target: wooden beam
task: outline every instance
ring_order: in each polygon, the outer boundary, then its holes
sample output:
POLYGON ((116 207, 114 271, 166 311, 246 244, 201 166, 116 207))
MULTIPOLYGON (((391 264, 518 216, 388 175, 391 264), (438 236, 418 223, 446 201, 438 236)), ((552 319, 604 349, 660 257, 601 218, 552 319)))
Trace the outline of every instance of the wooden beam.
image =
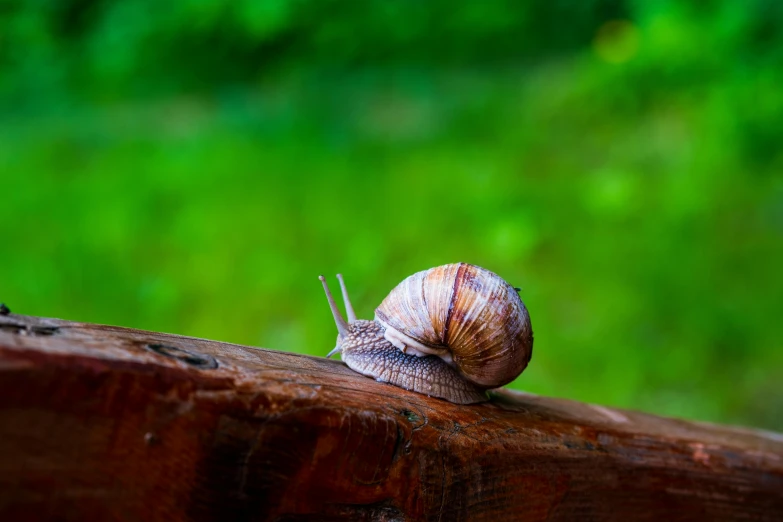
POLYGON ((355 373, 337 361, 152 332, 15 315, 0 315, 0 520, 490 520, 783 520, 783 434, 698 423, 503 390, 494 393, 490 403, 459 406, 376 382, 355 373))

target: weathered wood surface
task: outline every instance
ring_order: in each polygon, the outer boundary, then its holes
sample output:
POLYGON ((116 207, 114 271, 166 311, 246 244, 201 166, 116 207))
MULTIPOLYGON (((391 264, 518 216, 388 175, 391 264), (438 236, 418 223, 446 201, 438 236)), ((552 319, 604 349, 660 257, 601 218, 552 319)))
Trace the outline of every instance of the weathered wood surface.
POLYGON ((490 404, 458 406, 371 381, 335 361, 171 335, 14 315, 0 316, 0 520, 492 520, 783 520, 783 434, 703 424, 506 391, 495 393, 490 404))

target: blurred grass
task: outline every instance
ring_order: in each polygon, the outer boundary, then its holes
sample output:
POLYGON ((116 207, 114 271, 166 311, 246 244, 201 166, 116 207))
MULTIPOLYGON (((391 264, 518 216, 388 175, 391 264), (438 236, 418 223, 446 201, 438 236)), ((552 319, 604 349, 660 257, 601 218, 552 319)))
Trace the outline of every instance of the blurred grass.
MULTIPOLYGON (((1 299, 15 312, 137 327, 320 355, 332 348, 336 333, 316 276, 344 272, 359 316, 367 318, 393 286, 413 272, 446 262, 467 261, 489 268, 521 288, 537 335, 532 364, 512 386, 534 392, 679 416, 783 429, 782 260, 783 256, 783 107, 781 46, 770 40, 771 3, 713 2, 708 13, 676 3, 597 2, 592 16, 572 12, 573 34, 559 40, 544 29, 526 37, 518 58, 486 35, 513 35, 530 16, 505 21, 491 11, 470 15, 446 32, 448 41, 484 42, 485 48, 416 53, 415 43, 436 43, 423 27, 397 33, 350 32, 367 13, 405 19, 411 6, 384 15, 378 2, 355 8, 353 24, 280 14, 295 4, 277 1, 280 11, 236 15, 262 34, 259 41, 278 50, 263 74, 240 75, 253 56, 222 50, 214 56, 237 57, 236 69, 197 56, 188 62, 173 42, 160 48, 158 69, 132 53, 146 48, 125 33, 145 26, 144 1, 81 4, 104 7, 68 26, 79 38, 52 37, 22 58, 5 58, 0 144, 1 299), (124 53, 78 54, 100 37, 114 42, 124 53), (121 8, 138 15, 137 26, 111 20, 121 8), (47 55, 58 50, 65 63, 47 68, 47 55), (385 43, 385 54, 376 57, 368 48, 385 43), (317 40, 318 30, 338 36, 317 40)), ((38 26, 20 17, 6 19, 6 43, 38 26)), ((156 29, 171 38, 202 26, 195 23, 156 29)), ((215 29, 219 15, 204 14, 204 27, 215 29)), ((506 3, 489 3, 502 14, 506 3)))

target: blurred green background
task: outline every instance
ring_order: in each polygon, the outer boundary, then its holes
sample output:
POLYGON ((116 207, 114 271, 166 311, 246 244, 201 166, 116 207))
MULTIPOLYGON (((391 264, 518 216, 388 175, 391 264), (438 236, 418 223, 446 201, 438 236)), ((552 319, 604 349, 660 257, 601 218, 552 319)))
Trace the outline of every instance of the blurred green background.
POLYGON ((158 2, 154 0, 5 0, 0 8, 0 297, 14 312, 135 327, 320 355, 333 348, 336 331, 316 275, 344 273, 360 317, 367 318, 393 286, 413 272, 446 262, 465 261, 487 267, 522 289, 537 336, 532 364, 512 387, 538 393, 691 418, 783 429, 783 276, 783 3, 776 0, 674 2, 645 0, 427 2, 266 0, 158 2))

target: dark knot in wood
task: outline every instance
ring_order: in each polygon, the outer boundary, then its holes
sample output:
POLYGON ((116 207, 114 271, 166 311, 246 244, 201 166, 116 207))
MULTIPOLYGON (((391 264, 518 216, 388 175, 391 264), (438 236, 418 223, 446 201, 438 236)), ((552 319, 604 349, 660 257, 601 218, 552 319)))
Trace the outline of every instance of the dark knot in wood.
POLYGON ((214 369, 218 367, 217 360, 211 355, 196 352, 173 346, 164 344, 155 344, 146 344, 147 349, 155 353, 168 357, 174 358, 184 362, 189 365, 201 369, 214 369))

